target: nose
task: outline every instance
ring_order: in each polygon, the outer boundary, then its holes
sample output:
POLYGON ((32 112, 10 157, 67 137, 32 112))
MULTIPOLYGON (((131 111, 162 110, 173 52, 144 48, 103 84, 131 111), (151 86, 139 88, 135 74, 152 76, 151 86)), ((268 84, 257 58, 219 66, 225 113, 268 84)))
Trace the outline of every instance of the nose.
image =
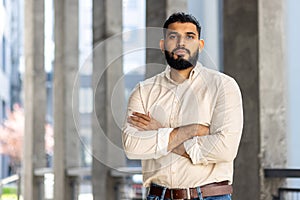
POLYGON ((179 46, 185 46, 185 41, 184 37, 180 36, 179 35, 177 42, 177 46, 181 47, 179 46))

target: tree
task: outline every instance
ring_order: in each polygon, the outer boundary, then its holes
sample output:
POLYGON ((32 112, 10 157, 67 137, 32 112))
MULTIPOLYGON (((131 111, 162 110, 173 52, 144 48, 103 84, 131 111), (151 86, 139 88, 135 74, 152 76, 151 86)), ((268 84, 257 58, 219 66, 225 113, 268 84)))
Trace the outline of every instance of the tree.
MULTIPOLYGON (((15 166, 19 166, 21 161, 22 155, 22 151, 24 132, 24 123, 25 119, 24 114, 24 110, 16 103, 13 107, 13 111, 9 111, 7 118, 1 126, 0 124, 0 154, 4 154, 10 156, 12 162, 11 164, 15 166)), ((53 153, 53 149, 54 143, 52 126, 49 124, 45 124, 45 153, 52 155, 53 153)))
POLYGON ((24 114, 23 109, 17 104, 13 106, 13 111, 8 113, 7 119, 4 121, 3 125, 0 126, 0 153, 3 154, 9 155, 11 157, 13 161, 19 163, 21 159, 24 130, 24 114))

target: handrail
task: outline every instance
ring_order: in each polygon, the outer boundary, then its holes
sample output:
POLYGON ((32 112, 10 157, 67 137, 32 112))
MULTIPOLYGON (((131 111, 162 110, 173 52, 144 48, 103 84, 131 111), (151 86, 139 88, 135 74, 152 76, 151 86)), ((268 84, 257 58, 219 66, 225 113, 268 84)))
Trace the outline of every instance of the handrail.
MULTIPOLYGON (((75 167, 73 168, 68 168, 67 171, 67 175, 70 176, 84 176, 91 175, 91 168, 89 167, 75 167)), ((44 176, 45 174, 49 174, 49 173, 53 174, 54 172, 53 168, 38 168, 34 170, 34 175, 37 176, 44 176)))
MULTIPOLYGON (((300 169, 282 168, 265 168, 264 171, 264 176, 267 178, 300 178, 300 169)), ((297 193, 298 198, 299 197, 298 195, 300 192, 300 188, 291 188, 281 187, 279 188, 278 189, 278 194, 273 196, 273 200, 280 200, 285 199, 285 195, 289 195, 292 193, 297 193)))
POLYGON ((91 168, 89 167, 80 167, 76 168, 70 168, 67 170, 67 174, 70 176, 91 176, 91 168))
POLYGON ((16 174, 12 175, 1 180, 0 181, 0 187, 2 187, 2 186, 13 182, 18 181, 20 177, 19 178, 19 174, 16 174))
MULTIPOLYGON (((141 174, 142 172, 141 167, 118 167, 120 168, 111 169, 110 172, 113 177, 123 176, 137 174, 141 174)), ((71 168, 67 169, 67 175, 70 176, 79 176, 77 177, 84 176, 91 176, 92 171, 91 167, 73 167, 75 168, 71 168)), ((48 173, 53 173, 53 169, 51 168, 38 168, 34 170, 34 175, 37 176, 43 176, 48 173)))
POLYGON ((280 168, 265 168, 264 171, 264 176, 267 178, 300 178, 300 169, 296 169, 280 168))
POLYGON ((111 176, 115 177, 119 177, 131 175, 138 174, 142 174, 142 170, 141 167, 118 167, 120 168, 112 169, 111 168, 110 174, 111 172, 111 176))
POLYGON ((281 187, 277 190, 281 191, 294 192, 300 192, 300 188, 291 188, 281 187))
POLYGON ((41 177, 45 175, 45 174, 52 173, 53 173, 53 169, 51 168, 36 168, 34 171, 34 175, 37 176, 41 176, 41 177))

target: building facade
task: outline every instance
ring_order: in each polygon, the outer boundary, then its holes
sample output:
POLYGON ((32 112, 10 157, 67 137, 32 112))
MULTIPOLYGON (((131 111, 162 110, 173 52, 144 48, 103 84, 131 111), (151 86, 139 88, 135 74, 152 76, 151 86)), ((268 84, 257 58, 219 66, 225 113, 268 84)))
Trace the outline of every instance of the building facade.
MULTIPOLYGON (((21 56, 22 50, 22 23, 21 19, 22 11, 21 12, 22 6, 20 0, 16 0, 12 1, 2 0, 0 3, 0 70, 0 83, 1 87, 0 92, 0 123, 2 124, 7 117, 8 112, 11 110, 14 104, 21 104, 21 82, 19 70, 21 56)), ((10 165, 10 158, 6 155, 0 155, 0 178, 2 178, 10 175, 11 173, 9 165, 10 165)))

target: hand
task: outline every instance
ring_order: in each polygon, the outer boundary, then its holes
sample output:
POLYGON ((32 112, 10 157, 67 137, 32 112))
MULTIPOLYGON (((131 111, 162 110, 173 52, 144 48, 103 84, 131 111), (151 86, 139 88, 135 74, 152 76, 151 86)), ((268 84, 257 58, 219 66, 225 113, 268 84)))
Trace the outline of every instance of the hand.
POLYGON ((134 112, 131 114, 133 115, 128 117, 128 122, 137 128, 137 129, 145 131, 152 130, 158 130, 159 128, 163 128, 163 126, 158 121, 151 117, 149 113, 147 115, 145 114, 140 113, 136 112, 134 112))
POLYGON ((203 125, 201 124, 197 124, 196 127, 197 127, 196 130, 196 135, 194 136, 202 136, 209 135, 210 131, 210 127, 208 126, 203 125))
MULTIPOLYGON (((187 140, 197 136, 204 136, 209 135, 209 127, 204 125, 198 124, 189 124, 191 125, 187 125, 175 128, 170 134, 168 147, 168 151, 171 151, 177 147, 182 144, 187 140)), ((178 150, 177 148, 176 152, 178 150)))
POLYGON ((183 144, 180 144, 180 145, 173 149, 172 152, 179 155, 184 157, 190 159, 189 153, 188 155, 183 144))
MULTIPOLYGON (((198 136, 202 136, 209 135, 209 127, 204 125, 198 124, 191 124, 193 125, 188 125, 183 128, 182 126, 181 129, 181 134, 185 134, 187 132, 185 131, 192 133, 191 136, 191 137, 198 136)), ((186 151, 183 143, 181 143, 181 144, 172 149, 171 147, 173 153, 177 154, 186 158, 190 159, 190 157, 188 153, 186 151)), ((169 147, 175 146, 173 145, 169 143, 169 147)))

